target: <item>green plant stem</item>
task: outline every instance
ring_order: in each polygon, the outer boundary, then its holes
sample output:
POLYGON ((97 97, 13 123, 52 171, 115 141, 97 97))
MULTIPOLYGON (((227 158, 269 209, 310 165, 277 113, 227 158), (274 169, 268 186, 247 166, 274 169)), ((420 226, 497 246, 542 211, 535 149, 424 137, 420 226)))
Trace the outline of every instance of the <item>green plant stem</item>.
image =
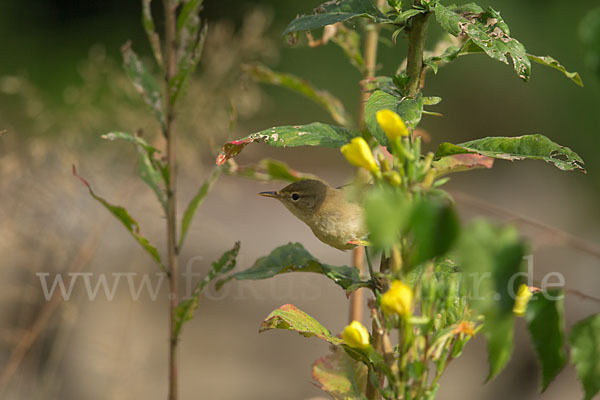
POLYGON ((171 87, 169 83, 176 74, 176 61, 175 56, 176 42, 176 23, 175 19, 176 9, 176 3, 171 0, 163 0, 165 16, 165 58, 166 62, 165 79, 165 102, 167 109, 166 127, 164 132, 167 143, 167 162, 169 170, 169 181, 167 187, 167 236, 168 258, 168 274, 170 287, 169 294, 170 305, 169 332, 169 381, 168 400, 177 400, 178 396, 177 349, 177 338, 175 334, 175 314, 178 303, 178 253, 176 233, 176 161, 175 122, 175 114, 171 100, 171 87))
MULTIPOLYGON (((407 86, 408 96, 414 96, 419 92, 421 84, 421 80, 423 69, 423 56, 427 32, 427 26, 429 17, 429 13, 418 14, 411 18, 411 24, 408 36, 409 41, 408 45, 407 66, 406 71, 409 78, 407 86)), ((420 0, 416 0, 414 4, 416 5, 420 4, 420 0)))

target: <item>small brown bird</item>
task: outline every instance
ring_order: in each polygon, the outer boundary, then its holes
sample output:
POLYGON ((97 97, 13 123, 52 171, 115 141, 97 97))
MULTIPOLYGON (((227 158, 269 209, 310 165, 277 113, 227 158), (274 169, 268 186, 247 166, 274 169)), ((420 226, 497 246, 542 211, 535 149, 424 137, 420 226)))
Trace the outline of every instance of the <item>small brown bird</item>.
POLYGON ((356 246, 348 242, 363 239, 367 232, 364 226, 363 215, 363 210, 360 204, 352 200, 347 186, 339 188, 333 188, 320 181, 308 179, 293 183, 276 192, 260 192, 260 196, 272 197, 277 199, 298 218, 308 225, 319 240, 331 246, 341 250, 347 250, 356 246))

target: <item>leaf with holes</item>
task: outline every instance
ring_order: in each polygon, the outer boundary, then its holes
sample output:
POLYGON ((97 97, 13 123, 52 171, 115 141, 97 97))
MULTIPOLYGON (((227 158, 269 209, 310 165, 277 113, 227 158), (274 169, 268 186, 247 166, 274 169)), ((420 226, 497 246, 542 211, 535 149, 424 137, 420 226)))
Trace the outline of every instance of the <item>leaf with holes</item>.
POLYGON ((344 21, 358 17, 366 17, 378 23, 392 23, 392 21, 383 14, 371 0, 333 0, 322 4, 315 9, 315 14, 299 16, 288 25, 284 30, 283 35, 299 31, 307 31, 344 21))
POLYGON ((438 161, 443 157, 459 154, 465 154, 474 153, 498 159, 510 160, 537 159, 552 163, 559 169, 568 171, 575 170, 586 173, 582 165, 583 161, 577 154, 567 147, 562 146, 553 142, 545 136, 537 134, 515 137, 489 137, 475 140, 463 143, 457 145, 445 142, 441 144, 435 156, 438 161))
POLYGON ((251 64, 246 66, 246 71, 249 72, 253 79, 259 82, 271 84, 283 87, 303 95, 327 110, 335 122, 346 127, 352 125, 352 120, 350 115, 346 111, 342 102, 330 93, 326 91, 317 89, 310 82, 291 74, 276 72, 261 64, 251 64))
POLYGON ((276 147, 317 146, 336 148, 350 142, 353 137, 360 136, 358 131, 347 129, 342 127, 316 122, 308 125, 286 126, 275 127, 258 132, 241 139, 228 142, 223 147, 221 152, 218 156, 216 161, 217 165, 222 165, 229 159, 236 156, 250 143, 263 141, 271 146, 276 147))
POLYGON ((267 316, 260 326, 259 333, 275 329, 280 329, 296 331, 303 336, 308 337, 316 337, 335 345, 343 343, 342 339, 334 336, 315 319, 301 310, 290 304, 285 304, 272 312, 267 316))
POLYGON ((524 46, 518 41, 510 36, 510 30, 498 12, 490 7, 485 11, 478 6, 471 3, 467 5, 458 7, 446 7, 437 2, 434 10, 437 21, 446 31, 454 36, 466 36, 477 46, 490 57, 507 64, 511 61, 515 70, 520 78, 526 81, 530 78, 531 65, 524 46))
POLYGON ((95 194, 90 185, 85 179, 78 175, 74 166, 73 165, 72 170, 73 175, 83 183, 88 189, 91 196, 100 203, 115 217, 121 222, 134 238, 142 247, 147 252, 148 252, 164 271, 166 271, 166 267, 162 264, 159 252, 157 250, 141 233, 139 224, 129 213, 125 208, 111 204, 101 197, 95 194))

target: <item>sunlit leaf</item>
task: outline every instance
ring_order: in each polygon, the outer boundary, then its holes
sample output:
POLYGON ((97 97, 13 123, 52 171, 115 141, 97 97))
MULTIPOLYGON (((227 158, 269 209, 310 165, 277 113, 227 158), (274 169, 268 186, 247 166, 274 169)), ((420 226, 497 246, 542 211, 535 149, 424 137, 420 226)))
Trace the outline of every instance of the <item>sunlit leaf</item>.
POLYGON ((423 98, 419 93, 416 98, 397 96, 377 89, 370 97, 365 106, 365 118, 366 124, 369 130, 381 145, 386 146, 388 142, 386 135, 377 122, 376 113, 381 110, 388 109, 397 113, 403 120, 408 128, 414 129, 420 122, 423 111, 423 98))
POLYGON ((155 30, 155 27, 151 11, 151 4, 152 0, 142 0, 142 4, 143 8, 142 13, 142 23, 149 41, 156 61, 161 68, 163 64, 161 45, 159 36, 155 30))
POLYGON ((181 248, 192 220, 194 216, 197 209, 216 181, 220 173, 220 168, 215 168, 212 173, 210 177, 205 181, 196 194, 189 203, 184 213, 181 223, 181 230, 178 247, 181 248))
POLYGON ((584 400, 591 400, 600 390, 600 314, 596 314, 581 321, 580 321, 572 327, 569 337, 569 341, 571 348, 571 363, 575 365, 578 377, 582 383, 584 390, 584 400))
POLYGON ((138 174, 143 181, 153 190, 157 198, 165 211, 167 207, 167 197, 165 189, 166 185, 163 175, 161 171, 165 166, 158 160, 154 156, 155 153, 160 153, 160 151, 147 143, 144 139, 138 136, 122 132, 111 132, 102 136, 103 139, 112 140, 121 140, 135 143, 138 154, 138 174))
POLYGON ((162 264, 159 252, 157 250, 141 233, 139 224, 135 219, 131 217, 128 211, 124 208, 120 206, 116 206, 111 204, 101 197, 96 195, 87 181, 77 174, 75 166, 73 166, 72 171, 74 176, 80 180, 88 189, 91 196, 100 203, 115 217, 121 222, 134 238, 142 247, 145 251, 149 253, 162 269, 166 271, 166 267, 162 264))
POLYGON ((376 6, 372 0, 336 0, 324 3, 315 9, 315 14, 311 15, 304 15, 297 18, 290 23, 283 32, 283 35, 299 31, 307 31, 358 17, 366 17, 378 23, 391 23, 392 21, 385 16, 376 6))
POLYGON ((561 72, 568 78, 578 85, 583 87, 583 82, 580 76, 577 72, 570 72, 556 60, 549 56, 538 56, 527 54, 530 60, 538 63, 555 69, 561 72))
POLYGON ((472 153, 466 154, 457 154, 443 157, 438 160, 433 162, 432 165, 436 173, 436 177, 440 177, 446 174, 456 172, 464 171, 481 168, 485 168, 490 169, 493 165, 494 159, 490 157, 472 153))
POLYGON ((566 357, 564 327, 564 309, 562 297, 562 292, 555 290, 536 294, 528 303, 525 316, 528 323, 528 328, 541 367, 542 375, 541 391, 543 392, 549 384, 562 369, 566 362, 566 357))
POLYGON ((165 131, 166 123, 162 101, 162 96, 160 88, 154 76, 149 73, 131 47, 131 43, 127 42, 121 49, 124 64, 124 68, 135 88, 145 101, 151 108, 155 114, 164 132, 165 131))
POLYGON ((364 395, 366 380, 367 369, 364 364, 355 360, 348 355, 345 351, 338 347, 332 347, 332 353, 317 360, 312 367, 312 376, 320 388, 337 400, 356 399, 360 400, 365 399, 364 395))
POLYGON ((236 260, 240 247, 240 242, 236 242, 233 248, 225 252, 217 261, 213 262, 211 268, 201 281, 197 283, 191 296, 181 301, 176 308, 175 313, 175 323, 173 332, 176 339, 179 335, 184 323, 193 319, 194 313, 198 306, 199 299, 201 294, 208 284, 216 278, 232 270, 236 264, 236 260))
POLYGON ((326 91, 317 89, 309 82, 292 74, 276 72, 261 64, 246 65, 246 69, 256 81, 281 86, 301 94, 318 104, 328 111, 335 122, 343 126, 347 127, 352 125, 352 119, 347 113, 342 102, 330 93, 326 91))
POLYGON ((343 341, 339 338, 334 336, 315 319, 301 310, 290 304, 285 304, 269 314, 262 323, 259 331, 260 333, 274 329, 280 329, 296 331, 303 336, 308 337, 316 337, 335 345, 340 345, 343 341))
POLYGON ((445 142, 441 144, 435 156, 438 159, 448 156, 458 154, 475 153, 494 158, 509 160, 538 159, 553 163, 558 168, 562 170, 578 170, 585 173, 585 169, 582 167, 583 161, 577 154, 567 147, 556 144, 546 137, 538 134, 515 137, 489 137, 475 140, 463 143, 457 145, 445 142))
POLYGON ((360 132, 340 127, 316 122, 308 125, 288 126, 275 127, 258 132, 241 139, 228 142, 224 146, 216 161, 217 165, 222 165, 230 158, 234 157, 240 153, 247 144, 255 142, 263 141, 271 146, 278 147, 319 146, 337 148, 349 142, 354 136, 360 136, 360 132))
MULTIPOLYGON (((233 279, 240 280, 258 280, 270 278, 280 274, 292 272, 311 272, 321 274, 327 277, 346 290, 350 288, 356 289, 361 286, 365 286, 369 283, 361 281, 358 269, 354 267, 342 266, 333 266, 326 264, 320 262, 314 257, 299 243, 289 243, 275 249, 268 255, 257 259, 253 266, 243 271, 235 273, 228 277, 226 281, 233 279)), ((224 281, 219 283, 219 287, 226 282, 224 281)))
POLYGON ((507 64, 512 63, 515 70, 520 78, 527 81, 531 72, 531 65, 524 46, 518 41, 510 36, 508 27, 498 12, 490 7, 484 11, 478 6, 472 3, 458 7, 446 7, 437 2, 435 9, 435 15, 438 22, 446 31, 454 36, 467 36, 474 44, 480 48, 490 57, 507 64))

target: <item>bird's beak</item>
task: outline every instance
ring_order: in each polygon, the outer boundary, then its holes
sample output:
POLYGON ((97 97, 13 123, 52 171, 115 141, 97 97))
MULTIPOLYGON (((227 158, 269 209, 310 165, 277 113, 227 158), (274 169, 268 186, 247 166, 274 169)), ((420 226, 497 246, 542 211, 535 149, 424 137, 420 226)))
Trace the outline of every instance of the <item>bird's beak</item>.
POLYGON ((267 191, 265 192, 261 192, 258 194, 265 197, 269 197, 276 198, 278 197, 277 192, 271 191, 267 191))

